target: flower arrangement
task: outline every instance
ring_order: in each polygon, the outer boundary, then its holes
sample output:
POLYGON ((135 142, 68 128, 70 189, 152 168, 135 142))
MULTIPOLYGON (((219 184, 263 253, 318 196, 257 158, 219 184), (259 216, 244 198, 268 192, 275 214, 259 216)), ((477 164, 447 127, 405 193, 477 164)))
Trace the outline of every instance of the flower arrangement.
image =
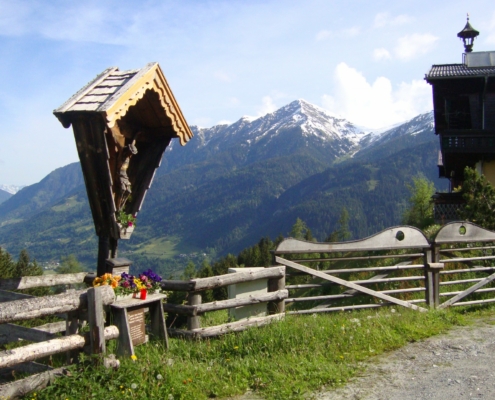
POLYGON ((117 222, 123 226, 121 227, 133 227, 136 223, 136 218, 131 214, 127 214, 122 210, 117 213, 117 222))
POLYGON ((115 276, 109 273, 103 275, 103 276, 95 278, 92 286, 111 285, 117 295, 126 295, 140 292, 141 289, 145 289, 151 294, 160 289, 160 283, 162 279, 159 275, 155 273, 150 269, 149 269, 136 276, 124 272, 119 276, 115 276))
POLYGON ((110 273, 107 273, 100 277, 96 277, 93 282, 93 286, 95 287, 105 285, 109 285, 115 290, 118 286, 121 279, 121 277, 119 276, 114 276, 110 273))

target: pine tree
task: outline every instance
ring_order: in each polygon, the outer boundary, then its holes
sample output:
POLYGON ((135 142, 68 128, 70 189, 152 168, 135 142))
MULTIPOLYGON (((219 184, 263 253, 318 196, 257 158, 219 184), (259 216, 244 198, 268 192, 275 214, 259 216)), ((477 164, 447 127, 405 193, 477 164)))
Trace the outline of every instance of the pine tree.
MULTIPOLYGON (((203 261, 202 266, 198 272, 197 276, 199 277, 197 278, 205 278, 214 276, 213 270, 211 266, 206 259, 204 260, 203 261)), ((213 295, 213 291, 211 290, 207 290, 203 292, 202 293, 202 302, 205 303, 212 302, 215 300, 213 295)))
POLYGON ((39 267, 35 260, 31 261, 27 250, 23 249, 21 251, 13 272, 13 277, 18 277, 31 276, 42 275, 43 271, 41 267, 39 267))
POLYGON ((495 230, 495 189, 488 181, 485 176, 479 174, 473 169, 467 167, 464 172, 464 180, 462 188, 463 197, 466 202, 464 210, 459 211, 462 218, 473 222, 487 229, 495 230))
POLYGON ((0 279, 7 279, 13 277, 15 268, 15 263, 14 263, 10 254, 0 248, 0 279))
POLYGON ((193 260, 189 261, 182 275, 182 279, 187 280, 191 279, 196 277, 196 267, 193 261, 191 261, 193 260))
POLYGON ((59 268, 58 269, 58 273, 61 274, 67 274, 74 273, 83 272, 83 268, 82 266, 78 261, 75 255, 71 254, 67 256, 63 256, 61 259, 61 264, 59 268))
POLYGON ((404 213, 404 223, 414 226, 420 229, 426 228, 434 223, 433 212, 433 206, 432 197, 435 192, 434 184, 422 175, 419 175, 413 178, 413 185, 406 185, 411 193, 411 196, 409 200, 410 208, 404 213))
POLYGON ((338 223, 338 228, 337 232, 338 238, 340 241, 344 241, 349 240, 352 236, 352 235, 349 229, 349 215, 348 211, 344 206, 341 211, 341 214, 338 223))

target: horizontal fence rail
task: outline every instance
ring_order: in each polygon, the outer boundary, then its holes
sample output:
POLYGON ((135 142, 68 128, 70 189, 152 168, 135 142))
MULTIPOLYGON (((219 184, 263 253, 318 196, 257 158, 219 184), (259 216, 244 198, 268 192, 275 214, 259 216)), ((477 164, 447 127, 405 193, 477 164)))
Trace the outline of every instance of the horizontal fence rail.
POLYGON ((303 313, 372 308, 394 305, 398 305, 422 311, 426 309, 414 305, 423 302, 429 307, 445 308, 451 306, 481 304, 492 302, 491 295, 495 280, 491 275, 495 270, 495 233, 468 222, 453 222, 443 226, 431 242, 422 232, 415 228, 405 226, 393 227, 365 239, 345 242, 329 243, 310 242, 291 238, 283 240, 274 252, 274 263, 288 266, 286 289, 290 292, 285 304, 293 304, 288 313, 303 313), (301 309, 297 304, 310 304, 309 309, 301 309))
MULTIPOLYGON (((119 337, 119 331, 115 325, 104 326, 103 307, 114 302, 115 296, 113 289, 109 286, 105 286, 83 290, 71 290, 62 294, 37 297, 27 294, 7 291, 13 290, 76 284, 84 282, 91 274, 79 273, 42 276, 37 276, 0 280, 0 344, 5 345, 22 339, 35 343, 0 351, 0 370, 4 373, 9 370, 35 374, 13 382, 0 385, 0 398, 14 398, 45 387, 56 377, 64 374, 65 368, 54 369, 50 366, 34 362, 41 358, 61 353, 74 354, 82 349, 89 354, 101 354, 105 352, 105 341, 119 337), (64 318, 64 321, 52 322, 33 327, 26 327, 13 323, 49 316, 58 316, 64 318), (79 335, 79 322, 83 319, 89 321, 89 332, 79 335), (59 336, 64 331, 66 336, 59 336)), ((114 367, 118 365, 118 361, 114 359, 104 359, 105 363, 114 367)))
POLYGON ((165 290, 188 291, 187 304, 164 304, 164 311, 187 316, 187 329, 168 329, 171 336, 190 338, 203 338, 221 335, 233 331, 240 331, 253 326, 261 326, 283 317, 285 309, 284 301, 288 296, 288 292, 285 288, 285 266, 280 266, 250 271, 244 271, 206 278, 198 278, 187 281, 162 281, 161 287, 165 290), (261 303, 266 303, 268 312, 274 314, 260 317, 254 317, 215 326, 201 328, 200 315, 211 311, 236 308, 261 303), (207 290, 238 284, 242 284, 260 280, 267 280, 267 293, 249 295, 245 297, 202 303, 202 293, 207 290))

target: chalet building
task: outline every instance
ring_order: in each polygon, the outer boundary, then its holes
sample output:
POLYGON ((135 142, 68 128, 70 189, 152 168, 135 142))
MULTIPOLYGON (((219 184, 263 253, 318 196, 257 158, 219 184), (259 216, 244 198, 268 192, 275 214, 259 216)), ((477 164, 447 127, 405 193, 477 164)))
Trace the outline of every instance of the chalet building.
POLYGON ((438 162, 439 176, 450 180, 450 193, 438 193, 434 196, 435 208, 435 220, 441 224, 458 218, 456 212, 462 205, 462 196, 453 190, 462 185, 465 166, 475 168, 480 174, 484 174, 491 183, 495 185, 495 51, 473 52, 473 41, 480 33, 471 26, 468 15, 466 26, 457 35, 463 42, 465 51, 462 57, 462 63, 454 64, 433 65, 424 78, 432 86, 434 111, 435 133, 440 138, 440 152, 438 162))

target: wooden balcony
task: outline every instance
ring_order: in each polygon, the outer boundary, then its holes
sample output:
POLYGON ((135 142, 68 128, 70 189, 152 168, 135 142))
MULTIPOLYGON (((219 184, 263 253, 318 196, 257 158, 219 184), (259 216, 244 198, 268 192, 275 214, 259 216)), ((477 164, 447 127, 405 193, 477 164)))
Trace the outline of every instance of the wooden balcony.
POLYGON ((448 222, 455 221, 460 219, 460 212, 465 208, 465 202, 463 198, 461 193, 437 193, 431 197, 434 203, 434 218, 435 222, 440 224, 444 224, 448 222))
POLYGON ((440 133, 440 141, 442 154, 460 153, 469 154, 491 154, 495 155, 495 130, 446 130, 441 132, 440 133))

